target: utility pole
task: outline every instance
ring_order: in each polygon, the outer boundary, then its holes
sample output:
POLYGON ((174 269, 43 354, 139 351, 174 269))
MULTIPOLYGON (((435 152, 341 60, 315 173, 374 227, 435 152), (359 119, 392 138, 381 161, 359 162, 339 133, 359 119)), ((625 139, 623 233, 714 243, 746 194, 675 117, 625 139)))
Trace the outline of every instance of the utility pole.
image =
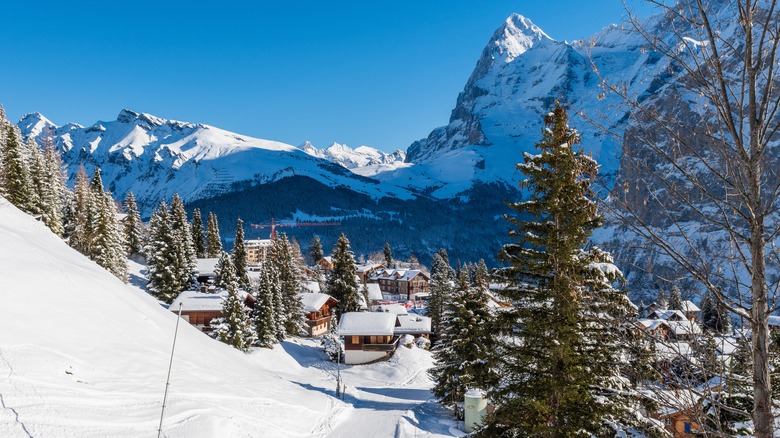
POLYGON ((178 331, 179 322, 181 318, 182 302, 180 302, 179 307, 175 329, 168 371, 164 395, 161 412, 161 416, 159 425, 158 430, 158 438, 162 437, 161 436, 162 427, 169 385, 172 365, 176 342, 177 335, 178 331))

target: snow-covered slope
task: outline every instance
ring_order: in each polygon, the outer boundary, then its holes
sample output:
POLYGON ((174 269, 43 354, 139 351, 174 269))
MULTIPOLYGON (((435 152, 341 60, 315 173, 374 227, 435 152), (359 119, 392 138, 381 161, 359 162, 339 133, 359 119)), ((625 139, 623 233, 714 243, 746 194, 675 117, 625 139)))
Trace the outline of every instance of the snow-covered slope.
MULTIPOLYGON (((3 314, 0 324, 0 434, 4 438, 25 437, 120 437, 154 436, 157 429, 176 317, 149 296, 121 283, 111 275, 70 248, 41 225, 0 198, 0 264, 3 274, 3 286, 0 290, 3 314)), ((207 437, 312 436, 332 403, 325 394, 307 390, 257 366, 256 359, 208 338, 185 322, 179 328, 164 428, 165 437, 207 437)))
POLYGON ((235 183, 259 184, 276 181, 287 176, 297 175, 310 177, 332 187, 346 186, 355 191, 377 198, 385 196, 407 198, 411 196, 407 190, 386 184, 382 185, 336 166, 330 162, 308 154, 296 147, 287 144, 240 135, 211 126, 163 119, 151 115, 122 110, 115 121, 97 123, 87 128, 73 123, 57 127, 39 113, 27 114, 18 124, 25 137, 32 136, 42 142, 47 127, 51 128, 57 145, 61 148, 71 179, 82 164, 89 174, 96 165, 101 168, 104 181, 115 196, 122 199, 129 190, 134 193, 143 211, 148 212, 163 198, 169 199, 174 192, 178 192, 185 200, 201 199, 232 191, 235 183))

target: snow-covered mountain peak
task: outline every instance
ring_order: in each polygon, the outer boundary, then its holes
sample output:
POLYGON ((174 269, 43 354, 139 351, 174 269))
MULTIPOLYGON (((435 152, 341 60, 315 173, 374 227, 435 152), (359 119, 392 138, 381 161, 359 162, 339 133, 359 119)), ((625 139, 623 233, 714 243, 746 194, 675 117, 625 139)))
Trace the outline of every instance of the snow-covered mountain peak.
POLYGON ((167 120, 145 113, 139 113, 128 109, 124 109, 120 111, 117 117, 117 121, 121 123, 129 124, 138 121, 142 122, 147 123, 153 126, 161 126, 167 122, 167 120))
POLYGON ((39 112, 34 112, 25 115, 21 118, 18 124, 22 132, 33 133, 33 136, 37 136, 44 132, 48 128, 55 129, 58 127, 39 112))
POLYGON ((299 146, 300 149, 310 155, 316 155, 317 150, 308 139, 304 143, 299 146))
POLYGON ((539 42, 552 40, 546 33, 529 19, 519 14, 515 13, 508 17, 504 23, 494 34, 488 46, 492 49, 492 53, 495 59, 500 59, 507 63, 512 61, 539 42))

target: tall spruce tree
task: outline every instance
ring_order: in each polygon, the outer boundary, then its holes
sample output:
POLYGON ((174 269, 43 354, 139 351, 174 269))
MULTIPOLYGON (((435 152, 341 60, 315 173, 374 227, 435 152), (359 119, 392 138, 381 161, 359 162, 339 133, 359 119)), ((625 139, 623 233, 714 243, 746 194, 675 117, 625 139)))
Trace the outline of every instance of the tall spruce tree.
POLYGON ((257 340, 257 334, 252 317, 245 305, 238 291, 237 283, 233 282, 227 286, 228 297, 223 304, 223 317, 214 322, 216 326, 213 334, 215 338, 242 351, 247 351, 257 340))
POLYGON ((432 393, 443 403, 450 405, 462 401, 466 391, 470 388, 484 388, 495 384, 497 378, 490 360, 493 350, 493 338, 489 335, 492 325, 492 320, 484 290, 471 286, 464 270, 459 277, 456 291, 446 297, 441 322, 440 339, 433 352, 437 365, 429 372, 435 383, 432 393))
POLYGON ((441 320, 444 309, 444 305, 445 301, 449 300, 452 293, 452 287, 451 283, 452 269, 444 260, 439 253, 433 255, 430 272, 431 274, 429 301, 427 307, 427 314, 431 319, 431 326, 434 336, 434 341, 436 341, 441 331, 441 320))
POLYGON ((216 213, 210 212, 208 217, 207 226, 207 237, 206 235, 207 245, 206 256, 209 258, 217 258, 222 249, 221 241, 216 213))
POLYGON ((64 214, 66 195, 67 189, 65 185, 65 173, 62 159, 54 144, 53 136, 51 129, 47 129, 44 138, 44 142, 42 154, 45 177, 44 187, 42 193, 43 206, 42 219, 53 232, 60 236, 64 236, 64 214))
POLYGON ((657 308, 663 310, 667 310, 669 307, 669 303, 666 296, 663 291, 662 289, 659 289, 655 303, 657 308))
POLYGON ((488 417, 486 427, 480 432, 484 436, 546 436, 559 437, 615 434, 608 422, 621 417, 621 406, 607 404, 600 400, 604 379, 593 372, 614 366, 615 357, 602 350, 595 351, 592 329, 599 332, 605 328, 587 302, 601 295, 591 266, 596 254, 583 255, 584 248, 593 230, 602 224, 589 178, 597 173, 597 163, 575 148, 581 139, 576 131, 569 128, 566 110, 556 102, 554 109, 546 115, 542 141, 537 144, 538 154, 527 153, 518 168, 526 178, 520 184, 527 192, 526 200, 508 204, 519 214, 506 217, 513 226, 509 236, 516 242, 504 245, 500 256, 510 265, 499 272, 511 284, 504 293, 514 306, 500 315, 501 336, 496 336, 498 365, 504 378, 488 389, 495 406, 495 412, 488 417))
POLYGON ((315 264, 321 260, 324 256, 323 248, 320 241, 319 236, 315 235, 312 240, 309 249, 308 253, 311 259, 311 263, 315 264))
POLYGON ((385 262, 385 263, 388 268, 392 266, 393 260, 392 252, 388 242, 386 242, 384 246, 383 251, 385 262))
POLYGON ((256 295, 257 301, 254 308, 253 316, 257 337, 257 344, 264 347, 272 347, 278 340, 277 333, 278 325, 276 319, 277 311, 275 308, 275 299, 278 281, 277 275, 273 267, 270 263, 263 263, 260 269, 258 282, 259 286, 256 295))
POLYGON ((69 238, 69 244, 75 249, 83 254, 88 254, 93 236, 93 231, 92 226, 94 222, 91 216, 94 210, 91 205, 94 201, 89 186, 89 180, 86 174, 85 170, 82 165, 76 173, 74 187, 74 195, 72 203, 72 216, 71 221, 72 227, 69 238))
POLYGON ((709 326, 711 319, 715 310, 713 301, 711 293, 707 292, 701 300, 699 305, 700 311, 698 317, 702 325, 702 328, 706 331, 710 331, 715 329, 709 326))
POLYGON ((149 233, 145 249, 148 266, 148 279, 147 290, 161 300, 168 303, 172 302, 175 297, 186 288, 188 282, 183 282, 175 242, 173 242, 174 235, 171 220, 166 202, 162 202, 149 221, 149 233))
POLYGON ((215 287, 224 290, 228 290, 231 285, 237 289, 239 285, 238 278, 235 267, 229 254, 223 251, 222 251, 214 270, 215 277, 214 282, 215 287))
POLYGON ((179 283, 182 287, 182 291, 193 282, 193 274, 197 268, 195 248, 192 239, 192 232, 183 201, 177 193, 174 193, 171 203, 170 210, 171 229, 176 258, 176 264, 173 268, 177 273, 179 283))
POLYGON ((143 255, 144 235, 143 225, 134 196, 132 192, 128 192, 124 204, 126 215, 123 220, 123 224, 127 255, 131 257, 137 257, 143 255))
POLYGON ((296 335, 303 330, 303 305, 299 294, 301 290, 302 273, 292 246, 285 233, 280 233, 272 245, 268 262, 274 266, 278 276, 283 312, 278 316, 284 325, 286 335, 296 335))
POLYGON ((339 307, 342 312, 352 312, 360 310, 360 302, 356 268, 349 241, 346 235, 342 233, 339 238, 334 248, 332 256, 333 268, 328 279, 328 291, 335 299, 339 301, 339 307))
POLYGON ((126 244, 121 224, 118 218, 116 203, 109 192, 99 194, 93 193, 94 201, 97 206, 94 238, 90 248, 90 258, 124 282, 127 282, 127 269, 126 244))
POLYGON ((669 294, 669 298, 668 303, 669 310, 678 310, 682 311, 683 309, 681 294, 679 289, 675 284, 672 288, 669 294))
POLYGON ((196 208, 193 211, 192 218, 192 234, 193 244, 195 248, 197 258, 206 258, 206 249, 204 237, 203 224, 200 210, 196 208))
POLYGON ((248 291, 250 287, 247 264, 247 254, 244 242, 243 220, 238 219, 236 232, 235 236, 234 245, 232 252, 233 263, 235 267, 238 284, 240 288, 248 291))
POLYGON ((33 189, 29 166, 29 158, 26 153, 27 149, 22 143, 17 128, 8 122, 5 126, 5 140, 1 146, 0 153, 1 160, 0 165, 0 189, 8 201, 23 211, 31 212, 34 206, 30 204, 33 197, 33 189))

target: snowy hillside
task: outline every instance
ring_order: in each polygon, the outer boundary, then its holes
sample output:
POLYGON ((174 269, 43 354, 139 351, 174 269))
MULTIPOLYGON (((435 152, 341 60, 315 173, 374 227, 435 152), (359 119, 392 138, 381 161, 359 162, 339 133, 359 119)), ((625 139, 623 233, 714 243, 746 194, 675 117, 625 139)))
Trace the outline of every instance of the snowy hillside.
POLYGON ((163 198, 169 199, 174 192, 178 192, 185 200, 203 199, 233 190, 236 183, 262 184, 275 181, 288 176, 307 176, 331 187, 346 186, 357 192, 376 198, 387 196, 406 198, 411 196, 407 190, 389 185, 381 186, 376 182, 335 166, 330 161, 312 156, 291 145, 239 135, 212 126, 162 119, 151 115, 122 110, 115 121, 98 122, 89 127, 72 124, 57 127, 39 113, 27 114, 18 124, 25 138, 31 136, 42 142, 47 127, 52 129, 55 140, 62 153, 72 179, 81 164, 90 173, 95 166, 100 166, 108 188, 121 200, 129 190, 134 193, 142 210, 147 213, 163 198))
POLYGON ((307 141, 300 148, 308 154, 313 156, 331 161, 353 171, 353 172, 363 176, 372 176, 378 173, 396 169, 400 167, 406 167, 409 165, 405 162, 406 156, 405 151, 397 150, 389 154, 367 146, 360 146, 354 149, 342 144, 334 143, 327 147, 319 150, 307 141))
MULTIPOLYGON (((121 282, 54 236, 42 224, 22 213, 0 196, 0 261, 4 274, 4 286, 0 291, 4 311, 0 343, 0 437, 123 437, 156 436, 176 317, 144 292, 121 282)), ((258 349, 247 355, 209 338, 182 320, 179 329, 163 431, 166 437, 248 437, 453 436, 455 423, 429 401, 431 383, 425 372, 433 363, 429 352, 416 349, 399 351, 389 362, 341 369, 348 395, 343 402, 333 397, 337 369, 310 340, 283 343, 272 350, 258 349)), ((142 283, 135 268, 130 282, 142 283)))

